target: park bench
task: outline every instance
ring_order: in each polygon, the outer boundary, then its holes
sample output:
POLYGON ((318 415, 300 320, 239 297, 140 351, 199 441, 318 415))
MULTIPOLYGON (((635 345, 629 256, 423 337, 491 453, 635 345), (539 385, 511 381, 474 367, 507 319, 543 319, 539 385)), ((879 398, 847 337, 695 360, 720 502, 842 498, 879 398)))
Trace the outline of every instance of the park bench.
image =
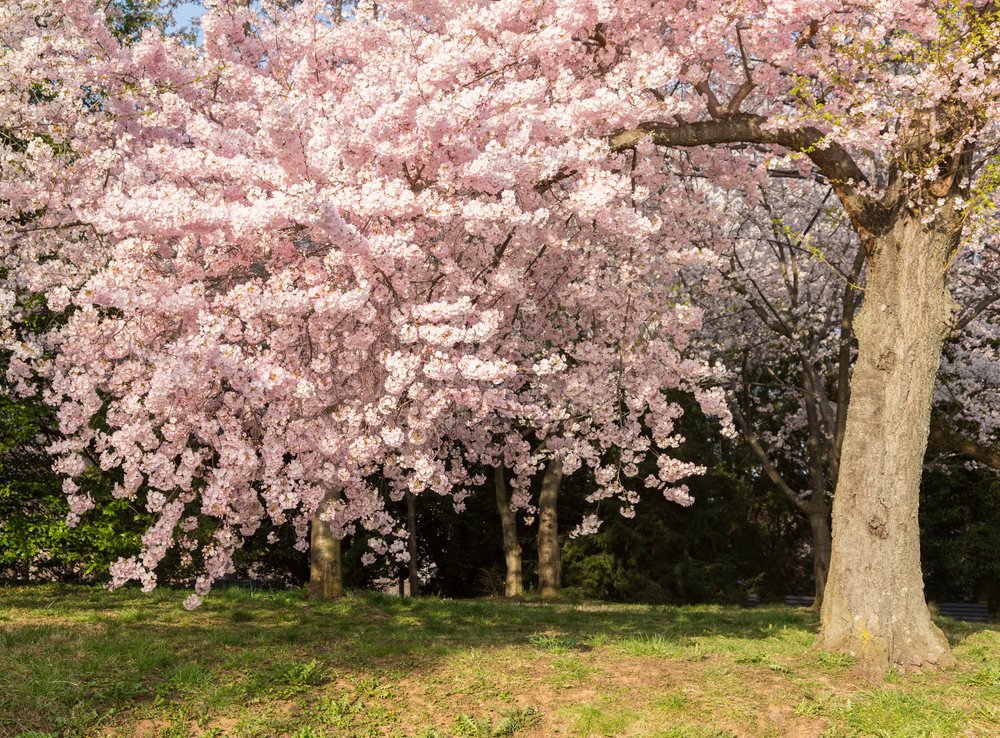
POLYGON ((213 589, 217 590, 234 588, 243 589, 250 589, 259 588, 260 584, 257 580, 249 579, 218 579, 213 582, 213 589))
POLYGON ((942 616, 957 620, 969 622, 989 623, 989 614, 987 604, 959 603, 937 603, 938 613, 942 616))
POLYGON ((747 598, 747 608, 754 608, 758 607, 760 603, 759 596, 754 593, 748 593, 747 598))
MULTIPOLYGON (((970 622, 989 623, 989 615, 987 605, 983 604, 961 603, 938 603, 938 612, 942 616, 958 620, 970 622)), ((815 601, 813 596, 803 596, 787 595, 785 599, 785 604, 790 607, 811 607, 815 601)))
POLYGON ((815 596, 807 596, 785 595, 785 605, 791 607, 812 607, 815 600, 815 596))

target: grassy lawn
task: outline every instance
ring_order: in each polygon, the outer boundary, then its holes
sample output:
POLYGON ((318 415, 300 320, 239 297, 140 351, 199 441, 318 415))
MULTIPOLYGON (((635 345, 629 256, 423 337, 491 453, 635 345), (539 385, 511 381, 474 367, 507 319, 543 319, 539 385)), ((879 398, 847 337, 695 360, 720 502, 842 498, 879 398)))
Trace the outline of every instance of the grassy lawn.
POLYGON ((745 736, 1000 736, 1000 629, 942 620, 961 666, 945 673, 893 674, 877 686, 852 677, 852 659, 809 651, 818 619, 806 611, 775 606, 746 610, 713 606, 673 607, 584 603, 545 605, 488 601, 401 600, 376 594, 357 594, 335 603, 309 603, 300 592, 264 593, 231 590, 209 595, 199 611, 184 611, 180 592, 118 591, 48 585, 0 589, 0 737, 43 738, 58 736, 319 738, 329 736, 415 736, 423 738, 489 738, 493 736, 655 736, 662 738, 745 736))

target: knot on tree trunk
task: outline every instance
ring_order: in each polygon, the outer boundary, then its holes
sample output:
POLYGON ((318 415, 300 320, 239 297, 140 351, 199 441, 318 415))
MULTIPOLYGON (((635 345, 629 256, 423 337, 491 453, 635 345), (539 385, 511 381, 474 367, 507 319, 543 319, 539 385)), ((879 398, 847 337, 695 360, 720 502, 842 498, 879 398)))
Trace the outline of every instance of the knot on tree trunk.
POLYGON ((868 522, 870 533, 875 537, 881 539, 885 539, 888 537, 888 533, 886 529, 887 523, 879 514, 873 514, 868 522))
POLYGON ((881 353, 876 365, 879 370, 888 372, 892 370, 895 360, 895 356, 893 350, 886 350, 881 353))

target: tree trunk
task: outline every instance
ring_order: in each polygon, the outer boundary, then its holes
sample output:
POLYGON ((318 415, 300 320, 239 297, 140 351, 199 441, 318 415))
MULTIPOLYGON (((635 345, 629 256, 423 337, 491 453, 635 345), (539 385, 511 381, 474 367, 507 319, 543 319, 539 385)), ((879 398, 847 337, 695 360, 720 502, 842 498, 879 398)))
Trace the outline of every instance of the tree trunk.
POLYGON ((829 519, 830 510, 825 501, 818 505, 814 504, 810 506, 808 517, 811 528, 814 565, 815 595, 814 609, 821 610, 828 579, 831 556, 832 540, 829 519))
POLYGON ((416 597, 420 595, 420 581, 418 571, 416 525, 415 496, 413 493, 408 491, 406 494, 407 516, 407 521, 409 536, 408 544, 410 557, 408 565, 409 585, 409 592, 411 597, 416 597))
MULTIPOLYGON (((830 508, 826 501, 827 493, 827 479, 824 462, 827 458, 820 415, 816 400, 806 395, 804 402, 806 410, 808 429, 808 436, 806 442, 811 492, 809 501, 801 508, 806 512, 811 528, 814 565, 814 609, 821 611, 828 575, 831 552, 830 508)), ((808 378, 804 378, 804 386, 808 386, 808 378)))
POLYGON ((505 597, 519 597, 523 595, 521 549, 518 543, 516 525, 516 515, 510 507, 510 499, 504 479, 503 464, 498 464, 495 468, 495 479, 497 503, 501 519, 506 569, 505 588, 505 597))
POLYGON ((817 641, 818 648, 853 653, 879 671, 896 664, 905 668, 955 664, 944 635, 932 622, 924 600, 917 515, 921 473, 928 434, 932 396, 944 339, 952 324, 955 307, 947 288, 948 259, 958 245, 958 224, 948 205, 930 226, 921 223, 918 216, 904 210, 884 233, 870 240, 870 264, 863 306, 854 323, 858 346, 836 495, 833 504, 833 541, 829 577, 822 610, 822 628, 817 641))
POLYGON ((561 461, 553 458, 547 466, 543 478, 539 501, 539 523, 538 544, 539 566, 539 596, 543 599, 557 597, 560 591, 561 561, 558 538, 557 500, 563 474, 561 461))
POLYGON ((328 524, 319 519, 319 515, 329 501, 337 498, 329 492, 319 507, 311 525, 310 558, 310 579, 307 590, 309 599, 327 600, 340 598, 344 595, 341 554, 341 541, 332 535, 328 524))

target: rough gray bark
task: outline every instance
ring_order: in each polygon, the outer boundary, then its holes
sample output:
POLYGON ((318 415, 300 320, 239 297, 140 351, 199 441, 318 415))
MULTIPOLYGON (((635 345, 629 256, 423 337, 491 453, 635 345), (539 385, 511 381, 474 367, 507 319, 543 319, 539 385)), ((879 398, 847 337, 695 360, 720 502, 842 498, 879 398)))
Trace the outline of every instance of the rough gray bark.
POLYGON ((310 578, 307 590, 309 599, 327 600, 340 598, 344 595, 341 554, 341 541, 333 536, 328 525, 319 519, 319 514, 329 501, 336 499, 334 493, 328 493, 319 507, 311 525, 310 556, 310 578))
POLYGON ((411 597, 416 597, 420 595, 420 582, 418 570, 416 527, 415 495, 411 492, 406 492, 407 518, 408 531, 409 535, 408 542, 410 556, 408 566, 409 592, 411 597))
POLYGON ((932 623, 923 594, 917 514, 922 463, 928 436, 932 394, 944 340, 952 326, 956 307, 946 287, 948 257, 958 245, 959 223, 949 204, 930 226, 921 223, 918 216, 904 209, 886 231, 870 240, 870 264, 864 304, 854 323, 858 344, 838 486, 833 505, 833 542, 829 578, 822 613, 822 627, 817 643, 818 648, 850 652, 877 666, 942 667, 955 663, 943 633, 932 623))
POLYGON ((505 482, 503 466, 499 465, 495 467, 495 481, 498 510, 501 518, 504 551, 506 568, 505 587, 505 597, 518 597, 523 595, 521 548, 518 543, 516 525, 516 515, 510 507, 510 499, 505 482))
POLYGON ((539 501, 539 531, 538 535, 539 575, 539 596, 543 599, 558 597, 561 587, 561 560, 558 537, 557 500, 563 474, 561 461, 553 458, 547 466, 543 477, 539 501))

